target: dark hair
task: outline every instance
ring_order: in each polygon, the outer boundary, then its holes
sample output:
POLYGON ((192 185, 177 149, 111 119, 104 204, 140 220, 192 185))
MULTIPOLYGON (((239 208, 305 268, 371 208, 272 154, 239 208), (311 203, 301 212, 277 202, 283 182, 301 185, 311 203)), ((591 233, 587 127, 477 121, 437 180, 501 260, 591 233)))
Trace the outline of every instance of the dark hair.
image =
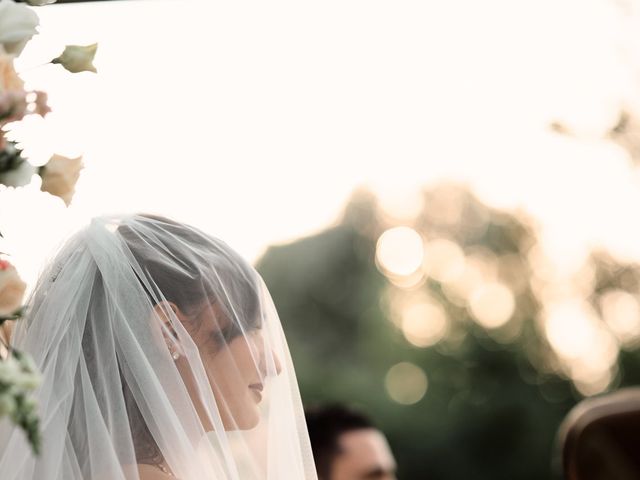
MULTIPOLYGON (((213 302, 221 301, 221 306, 226 314, 233 318, 232 309, 225 298, 217 298, 216 292, 212 291, 212 283, 203 281, 203 275, 220 276, 235 286, 229 293, 234 304, 243 306, 244 317, 238 320, 246 327, 253 327, 259 308, 259 300, 255 273, 250 265, 232 250, 222 252, 218 243, 211 237, 196 229, 161 216, 140 214, 135 217, 143 221, 148 231, 146 235, 153 236, 154 246, 150 245, 149 238, 144 238, 127 224, 120 225, 117 230, 140 267, 145 271, 147 277, 153 279, 154 285, 148 285, 141 281, 142 286, 154 305, 161 294, 170 302, 174 303, 187 315, 207 300, 213 302), (208 266, 212 268, 208 271, 193 263, 194 259, 202 260, 195 249, 218 254, 219 264, 208 266), (157 257, 160 249, 176 263, 183 269, 170 269, 157 257), (182 242, 170 244, 165 241, 167 232, 182 242), (226 258, 230 254, 233 258, 226 258)), ((209 262, 208 257, 203 263, 209 262)))
POLYGON ((340 453, 339 437, 343 434, 355 430, 366 429, 375 427, 368 417, 361 413, 343 405, 334 404, 321 407, 306 408, 305 413, 306 421, 319 479, 329 480, 331 466, 336 456, 340 453))
MULTIPOLYGON (((223 313, 229 317, 234 328, 227 341, 243 329, 259 328, 261 323, 259 290, 257 275, 250 265, 230 248, 222 248, 221 242, 196 229, 163 217, 139 213, 133 219, 144 224, 144 236, 139 230, 127 223, 120 224, 117 228, 117 234, 121 237, 126 254, 131 254, 142 272, 134 271, 152 306, 158 304, 161 298, 176 305, 188 317, 194 314, 206 301, 219 304, 223 313), (224 290, 230 298, 216 293, 216 284, 221 278, 232 287, 224 290), (181 268, 169 268, 163 260, 166 256, 181 268), (241 316, 234 315, 233 305, 242 305, 241 316), (168 235, 179 242, 167 242, 168 235)), ((123 395, 136 456, 137 463, 158 464, 164 460, 145 419, 122 370, 124 359, 118 359, 123 395)), ((91 353, 93 338, 92 328, 88 324, 83 337, 83 349, 90 371, 92 367, 91 353)), ((101 286, 102 282, 99 273, 96 288, 101 286)))

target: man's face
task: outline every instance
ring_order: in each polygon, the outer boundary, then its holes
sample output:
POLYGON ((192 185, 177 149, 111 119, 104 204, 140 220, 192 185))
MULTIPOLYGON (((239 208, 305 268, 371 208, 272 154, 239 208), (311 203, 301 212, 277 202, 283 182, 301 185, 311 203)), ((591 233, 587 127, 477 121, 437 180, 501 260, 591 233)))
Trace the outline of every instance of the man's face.
POLYGON ((341 452, 337 455, 332 464, 330 480, 395 480, 396 464, 386 439, 378 430, 371 428, 350 431, 343 434, 338 439, 341 452))

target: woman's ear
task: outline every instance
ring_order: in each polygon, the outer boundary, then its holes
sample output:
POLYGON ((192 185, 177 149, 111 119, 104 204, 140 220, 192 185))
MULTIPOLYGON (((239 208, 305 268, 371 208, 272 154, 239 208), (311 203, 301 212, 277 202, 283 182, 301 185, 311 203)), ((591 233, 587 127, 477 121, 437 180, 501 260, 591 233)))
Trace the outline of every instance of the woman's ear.
POLYGON ((182 315, 180 310, 175 303, 166 301, 162 301, 154 305, 153 309, 156 314, 162 319, 163 323, 170 323, 169 315, 171 315, 171 311, 175 315, 180 319, 181 315, 182 315))
POLYGON ((175 303, 164 301, 157 304, 153 307, 154 313, 161 319, 163 336, 169 350, 175 361, 180 357, 180 350, 178 336, 170 320, 170 317, 173 313, 182 323, 184 316, 175 303))

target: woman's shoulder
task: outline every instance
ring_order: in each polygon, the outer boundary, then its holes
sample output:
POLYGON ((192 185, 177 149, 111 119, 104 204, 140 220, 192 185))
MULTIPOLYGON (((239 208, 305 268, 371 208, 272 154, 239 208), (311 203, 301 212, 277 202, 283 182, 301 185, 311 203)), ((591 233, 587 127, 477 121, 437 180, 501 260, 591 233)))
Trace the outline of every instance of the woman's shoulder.
POLYGON ((175 480, 175 477, 168 474, 162 471, 161 469, 154 465, 146 464, 138 464, 138 469, 140 480, 175 480))

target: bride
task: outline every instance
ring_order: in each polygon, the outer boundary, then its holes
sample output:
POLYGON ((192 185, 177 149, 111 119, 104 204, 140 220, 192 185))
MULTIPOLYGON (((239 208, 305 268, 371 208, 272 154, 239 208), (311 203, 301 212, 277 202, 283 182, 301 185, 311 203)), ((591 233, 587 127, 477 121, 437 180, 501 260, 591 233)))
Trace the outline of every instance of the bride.
POLYGON ((295 375, 279 319, 267 289, 258 273, 225 243, 194 228, 168 219, 147 215, 96 218, 68 241, 43 273, 29 301, 26 318, 17 324, 12 341, 16 348, 30 353, 43 375, 36 395, 43 439, 41 456, 33 457, 21 430, 0 422, 0 477, 4 480, 158 480, 171 479, 194 480, 315 480, 316 476, 295 375))

